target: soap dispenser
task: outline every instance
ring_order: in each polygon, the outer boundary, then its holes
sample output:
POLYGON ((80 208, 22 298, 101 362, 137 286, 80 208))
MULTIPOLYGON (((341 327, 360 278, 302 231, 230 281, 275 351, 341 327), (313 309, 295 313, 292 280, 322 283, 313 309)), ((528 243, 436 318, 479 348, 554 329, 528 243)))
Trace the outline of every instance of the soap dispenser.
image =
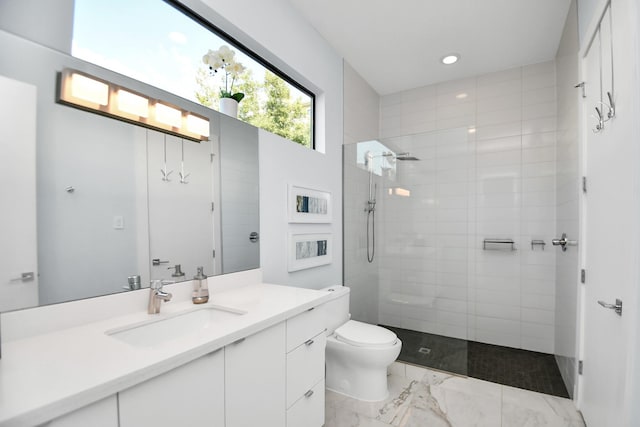
POLYGON ((203 272, 203 267, 198 267, 196 276, 194 276, 193 281, 193 285, 192 300, 193 304, 200 304, 208 302, 209 298, 209 293, 207 280, 207 276, 203 272))

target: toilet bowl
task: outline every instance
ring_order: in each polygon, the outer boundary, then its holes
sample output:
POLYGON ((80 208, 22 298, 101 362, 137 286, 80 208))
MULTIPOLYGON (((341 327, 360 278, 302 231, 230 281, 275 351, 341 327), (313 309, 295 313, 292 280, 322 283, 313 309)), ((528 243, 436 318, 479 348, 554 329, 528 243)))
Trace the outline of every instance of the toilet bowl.
POLYGON ((326 389, 363 401, 380 401, 388 397, 387 374, 387 367, 395 361, 400 352, 402 343, 392 331, 381 327, 349 319, 349 288, 339 286, 323 289, 333 294, 333 299, 325 304, 325 311, 327 315, 326 376, 326 389))

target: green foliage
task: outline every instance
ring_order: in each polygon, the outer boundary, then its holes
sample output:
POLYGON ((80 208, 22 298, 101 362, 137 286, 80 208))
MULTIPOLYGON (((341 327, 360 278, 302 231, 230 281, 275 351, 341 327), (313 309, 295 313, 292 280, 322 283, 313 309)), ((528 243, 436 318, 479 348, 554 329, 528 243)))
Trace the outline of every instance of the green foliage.
POLYGON ((195 79, 199 90, 194 93, 199 103, 207 107, 211 108, 219 103, 219 95, 218 88, 212 84, 213 80, 209 74, 208 69, 200 68, 196 73, 195 79))
MULTIPOLYGON (((311 144, 311 134, 309 114, 310 105, 298 99, 292 99, 288 84, 273 73, 266 71, 264 81, 261 83, 255 80, 250 70, 246 70, 238 79, 234 89, 244 96, 239 104, 238 118, 241 120, 291 140, 309 148, 311 144)), ((206 70, 199 70, 196 76, 197 87, 196 98, 201 104, 211 108, 218 105, 220 96, 219 88, 215 87, 215 82, 209 78, 206 70)))

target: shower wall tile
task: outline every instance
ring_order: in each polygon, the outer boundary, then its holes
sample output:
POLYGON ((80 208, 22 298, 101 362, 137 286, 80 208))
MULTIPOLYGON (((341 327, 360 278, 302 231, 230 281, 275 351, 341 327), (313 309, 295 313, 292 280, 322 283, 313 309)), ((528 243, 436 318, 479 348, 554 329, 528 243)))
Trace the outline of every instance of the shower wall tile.
POLYGON ((545 310, 555 310, 555 295, 548 295, 533 293, 522 293, 522 306, 527 308, 531 308, 545 310))
POLYGON ((506 96, 513 93, 519 93, 522 87, 522 83, 519 73, 514 79, 504 80, 492 83, 484 83, 482 77, 478 77, 478 82, 477 95, 478 99, 483 99, 506 96))
POLYGON ((516 122, 522 120, 522 111, 518 108, 512 108, 501 106, 501 108, 489 111, 478 113, 477 117, 476 124, 479 127, 491 125, 506 124, 516 122))
POLYGON ((522 81, 522 91, 528 91, 535 90, 545 88, 555 88, 555 70, 549 70, 551 71, 540 73, 536 73, 524 75, 522 81))
MULTIPOLYGON (((483 317, 498 317, 504 319, 515 321, 520 321, 521 317, 520 308, 516 305, 504 305, 492 303, 486 303, 476 302, 475 307, 475 315, 483 317)), ((475 326, 477 329, 477 322, 475 326)))
POLYGON ((555 102, 545 102, 547 103, 532 104, 523 106, 522 112, 522 116, 523 120, 540 119, 538 118, 553 117, 556 110, 556 106, 555 102))
POLYGON ((570 206, 576 181, 569 178, 564 181, 565 190, 559 190, 556 178, 556 158, 571 158, 571 152, 560 152, 556 146, 556 114, 555 61, 541 63, 380 97, 380 136, 395 152, 408 151, 420 158, 420 162, 399 162, 396 180, 387 186, 409 189, 412 195, 406 199, 385 195, 379 214, 385 242, 380 261, 380 320, 390 325, 510 346, 550 352, 554 347, 556 257, 549 243, 555 233, 558 191, 570 206), (517 251, 482 251, 482 239, 492 237, 514 238, 517 251), (546 250, 531 250, 530 239, 544 239, 547 243, 546 250), (395 299, 413 301, 409 303, 389 302, 395 299))
POLYGON ((523 148, 531 148, 547 146, 551 146, 555 147, 556 141, 556 132, 545 132, 543 133, 528 134, 522 136, 522 142, 523 148))
POLYGON ((555 72, 556 65, 554 61, 550 59, 550 61, 543 62, 529 65, 523 67, 523 76, 527 76, 532 74, 547 73, 555 72))
POLYGON ((522 92, 522 100, 523 106, 546 103, 554 103, 556 99, 556 95, 555 86, 553 87, 548 87, 540 89, 530 90, 522 92))
POLYGON ((522 104, 522 93, 518 91, 519 92, 510 93, 498 96, 494 96, 487 98, 478 98, 476 105, 478 114, 499 110, 512 109, 520 109, 522 104))
POLYGON ((541 294, 553 296, 555 295, 555 283, 550 281, 545 281, 529 279, 522 279, 522 287, 523 293, 528 294, 541 294))
POLYGON ((509 123, 489 125, 477 126, 475 134, 478 141, 489 139, 505 138, 511 136, 517 136, 522 134, 522 121, 515 121, 509 123))
POLYGON ((469 93, 471 90, 475 91, 476 87, 476 77, 469 78, 449 81, 440 83, 435 85, 437 95, 469 93))

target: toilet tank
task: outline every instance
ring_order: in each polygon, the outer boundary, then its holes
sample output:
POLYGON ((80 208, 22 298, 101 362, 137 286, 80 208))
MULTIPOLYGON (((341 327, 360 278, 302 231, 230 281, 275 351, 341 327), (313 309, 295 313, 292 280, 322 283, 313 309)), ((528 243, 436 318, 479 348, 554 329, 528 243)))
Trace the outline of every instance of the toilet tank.
POLYGON ((336 328, 346 323, 350 319, 349 306, 349 302, 350 288, 342 286, 333 286, 320 290, 331 293, 332 298, 321 306, 326 317, 327 336, 328 335, 332 334, 336 328))

